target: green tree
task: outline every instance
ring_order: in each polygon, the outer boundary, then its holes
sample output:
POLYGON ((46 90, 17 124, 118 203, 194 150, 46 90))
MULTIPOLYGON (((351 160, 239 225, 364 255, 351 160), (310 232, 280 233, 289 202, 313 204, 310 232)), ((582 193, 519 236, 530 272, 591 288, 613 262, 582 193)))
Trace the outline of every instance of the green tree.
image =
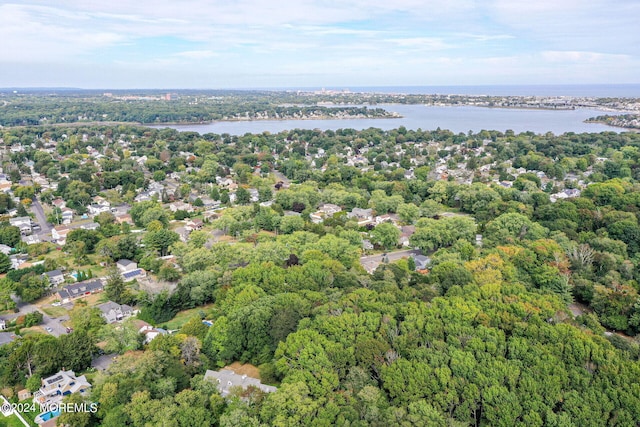
POLYGON ((108 299, 119 304, 125 303, 129 303, 131 297, 128 292, 126 285, 118 269, 114 267, 110 269, 106 284, 105 285, 105 293, 108 299))
POLYGON ((373 241, 381 246, 385 249, 389 250, 397 246, 399 237, 401 233, 399 229, 393 224, 384 222, 376 226, 370 233, 373 241))
POLYGON ((241 205, 245 205, 249 203, 250 203, 250 194, 247 189, 243 188, 244 187, 239 187, 236 192, 236 203, 241 205))
POLYGON ((171 245, 179 240, 179 235, 176 233, 165 228, 157 231, 151 231, 147 232, 143 238, 143 242, 147 248, 157 251, 160 256, 164 256, 168 254, 168 249, 171 245))
POLYGON ((11 261, 8 256, 3 253, 0 253, 0 274, 5 273, 11 268, 11 261))

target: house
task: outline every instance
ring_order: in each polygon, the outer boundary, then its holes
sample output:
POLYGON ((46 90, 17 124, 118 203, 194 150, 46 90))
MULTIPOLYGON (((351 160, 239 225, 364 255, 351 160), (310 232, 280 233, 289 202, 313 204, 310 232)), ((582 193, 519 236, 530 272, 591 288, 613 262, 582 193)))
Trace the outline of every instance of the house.
POLYGON ((414 179, 416 178, 414 174, 414 170, 412 168, 410 169, 405 171, 404 174, 404 178, 407 179, 414 179))
POLYGON ((148 344, 150 342, 155 338, 160 335, 165 335, 169 332, 161 328, 155 328, 148 323, 144 321, 140 320, 136 320, 134 324, 138 327, 139 333, 145 336, 144 344, 148 344))
POLYGON ((41 388, 34 393, 33 400, 34 404, 45 406, 55 405, 60 404, 65 396, 76 393, 85 394, 90 390, 91 385, 87 380, 85 376, 76 377, 74 371, 67 371, 63 370, 51 376, 41 380, 42 384, 41 388))
POLYGON ((18 227, 23 235, 27 235, 32 233, 31 218, 27 216, 28 217, 20 217, 10 218, 9 221, 11 226, 14 226, 18 227))
POLYGON ((9 255, 12 251, 13 249, 7 245, 3 244, 0 244, 0 252, 6 255, 9 255))
POLYGON ((259 192, 257 189, 253 188, 250 188, 249 187, 248 192, 250 196, 250 202, 253 203, 258 202, 259 198, 259 192))
POLYGON ((137 278, 146 277, 146 272, 142 269, 137 267, 137 263, 126 259, 122 259, 115 263, 122 277, 125 282, 131 281, 137 278))
POLYGON ((102 281, 96 279, 88 281, 80 282, 66 286, 58 292, 58 296, 63 303, 67 303, 74 299, 84 297, 96 293, 101 292, 104 288, 102 281))
POLYGON ((61 209, 61 216, 62 224, 70 224, 73 220, 74 213, 72 209, 66 207, 61 209))
POLYGON ((227 369, 223 369, 219 371, 207 370, 204 376, 205 379, 215 382, 222 397, 227 397, 234 387, 239 387, 245 390, 249 387, 254 387, 266 393, 271 393, 277 391, 276 387, 263 384, 259 379, 237 374, 231 370, 227 369))
POLYGON ((67 226, 61 225, 62 226, 57 226, 52 229, 51 232, 52 237, 53 241, 61 245, 63 245, 66 243, 66 239, 68 234, 71 230, 67 226))
POLYGON ((97 230, 100 226, 100 224, 95 222, 91 222, 91 223, 82 224, 80 227, 81 229, 88 230, 93 230, 93 231, 97 230))
POLYGON ((125 259, 121 259, 116 262, 116 266, 121 273, 129 272, 133 271, 137 269, 137 263, 133 261, 125 259))
POLYGON ((50 271, 43 273, 43 276, 47 277, 51 286, 57 286, 61 284, 65 281, 63 274, 60 270, 56 269, 57 270, 50 271))
POLYGON ((13 184, 10 182, 3 182, 1 183, 0 184, 0 191, 5 193, 9 193, 13 184))
POLYGON ((189 231, 200 230, 203 226, 204 224, 202 220, 198 218, 194 219, 190 219, 186 221, 185 228, 189 231))
POLYGON ((122 213, 124 214, 119 214, 115 216, 115 219, 118 224, 121 224, 126 223, 130 225, 134 225, 131 215, 127 213, 122 213))
POLYGON ((31 398, 32 396, 31 392, 27 389, 23 389, 19 391, 18 390, 17 396, 18 394, 18 400, 21 401, 31 398))
POLYGON ((174 202, 168 205, 171 212, 175 213, 179 210, 189 212, 194 212, 194 208, 191 204, 180 201, 176 202, 174 202))
POLYGON ((364 250, 373 250, 374 248, 374 246, 369 239, 363 239, 362 244, 363 251, 364 250))
POLYGON ((52 200, 51 204, 55 207, 62 209, 66 207, 66 203, 63 199, 59 198, 52 200))
POLYGON ((96 216, 104 212, 110 212, 110 207, 111 206, 107 205, 92 204, 87 206, 88 214, 92 216, 96 216))
POLYGON ((564 189, 564 190, 558 193, 552 194, 550 197, 551 202, 555 202, 560 199, 564 199, 571 198, 580 197, 581 193, 581 191, 577 189, 564 189))
POLYGON ((398 215, 394 214, 386 214, 382 215, 376 216, 375 220, 375 224, 378 225, 384 222, 388 222, 394 224, 392 225, 397 225, 399 219, 398 215))
POLYGON ((429 257, 422 255, 415 255, 415 254, 411 256, 414 259, 416 272, 417 271, 427 270, 430 266, 431 264, 431 260, 429 257))
POLYGON ((352 219, 356 219, 359 226, 362 226, 371 223, 373 218, 372 209, 353 208, 351 212, 347 213, 347 218, 352 219))
POLYGON ((21 240, 28 245, 37 244, 37 243, 41 243, 41 239, 36 235, 26 235, 28 236, 23 236, 22 235, 21 240))
POLYGON ((144 191, 135 196, 134 201, 137 202, 149 201, 152 200, 152 195, 150 192, 144 191))
POLYGON ((324 215, 323 213, 318 211, 313 213, 309 216, 311 221, 315 224, 317 224, 321 223, 324 219, 324 215))
POLYGON ((327 203, 322 205, 318 208, 318 211, 323 213, 327 216, 332 216, 337 213, 342 211, 341 207, 334 204, 327 203))
POLYGON ((121 305, 111 301, 98 305, 97 307, 101 312, 107 323, 114 323, 125 319, 130 317, 135 314, 135 310, 131 307, 125 304, 121 305))
POLYGON ((26 254, 13 254, 15 255, 10 255, 9 258, 11 262, 11 268, 15 269, 19 269, 21 265, 23 265, 26 261, 28 259, 28 255, 26 254))
POLYGON ((410 244, 410 237, 415 233, 416 227, 412 225, 408 225, 406 226, 402 226, 401 229, 401 233, 399 239, 399 244, 403 246, 408 247, 410 244))

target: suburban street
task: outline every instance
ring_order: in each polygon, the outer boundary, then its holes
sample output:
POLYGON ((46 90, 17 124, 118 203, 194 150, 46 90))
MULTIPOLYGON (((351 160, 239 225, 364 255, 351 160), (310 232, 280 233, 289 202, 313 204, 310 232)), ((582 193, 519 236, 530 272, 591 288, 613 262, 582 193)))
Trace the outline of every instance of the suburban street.
MULTIPOLYGON (((374 271, 382 261, 383 254, 379 254, 377 255, 365 256, 360 258, 360 262, 363 267, 370 273, 374 271)), ((413 254, 416 255, 421 255, 421 251, 417 249, 413 249, 409 250, 403 250, 391 252, 386 253, 390 263, 402 258, 407 257, 413 254)))
POLYGON ((66 327, 62 325, 62 322, 68 320, 69 316, 65 316, 58 318, 53 318, 45 313, 34 304, 19 302, 18 304, 19 312, 3 316, 3 319, 7 320, 11 320, 23 315, 36 311, 40 311, 43 315, 43 321, 39 326, 46 330, 47 327, 51 328, 52 332, 47 332, 57 337, 66 333, 66 327))

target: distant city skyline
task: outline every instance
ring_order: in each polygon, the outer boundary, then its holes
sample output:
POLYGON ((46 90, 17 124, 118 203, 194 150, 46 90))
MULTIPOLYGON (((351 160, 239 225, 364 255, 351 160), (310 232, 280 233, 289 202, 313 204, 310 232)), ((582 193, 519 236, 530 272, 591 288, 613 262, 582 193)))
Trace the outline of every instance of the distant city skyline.
POLYGON ((371 86, 607 84, 640 83, 640 30, 637 25, 640 1, 616 1, 540 0, 533 2, 498 0, 478 2, 467 0, 405 0, 283 1, 247 0, 232 2, 194 0, 174 1, 129 1, 89 2, 76 0, 0 2, 0 87, 139 88, 250 88, 315 87, 342 88, 371 86))

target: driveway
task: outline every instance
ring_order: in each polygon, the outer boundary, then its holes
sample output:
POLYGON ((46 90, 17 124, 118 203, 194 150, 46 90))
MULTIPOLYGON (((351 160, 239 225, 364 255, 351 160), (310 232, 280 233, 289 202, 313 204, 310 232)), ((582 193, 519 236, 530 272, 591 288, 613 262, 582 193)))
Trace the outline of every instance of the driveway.
POLYGON ((31 207, 35 215, 37 221, 41 228, 41 232, 45 232, 47 233, 51 231, 52 225, 47 222, 42 205, 40 203, 37 199, 34 199, 31 205, 31 207))
MULTIPOLYGON (((377 255, 365 256, 360 258, 360 262, 367 272, 372 273, 379 265, 382 262, 383 254, 379 254, 377 255)), ((388 258, 389 262, 393 262, 403 258, 408 257, 412 255, 422 255, 421 251, 416 249, 409 250, 404 250, 386 253, 388 258)))

